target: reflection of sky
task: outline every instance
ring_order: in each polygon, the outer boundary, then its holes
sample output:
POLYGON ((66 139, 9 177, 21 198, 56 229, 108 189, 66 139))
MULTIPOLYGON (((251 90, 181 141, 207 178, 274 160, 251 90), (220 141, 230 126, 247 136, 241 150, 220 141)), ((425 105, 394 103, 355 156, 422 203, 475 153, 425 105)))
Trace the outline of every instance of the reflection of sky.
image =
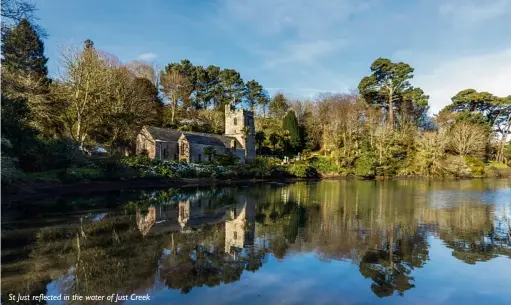
POLYGON ((452 207, 464 204, 486 204, 499 205, 511 203, 511 188, 507 189, 496 189, 489 192, 469 191, 465 190, 453 191, 439 191, 437 190, 430 193, 428 199, 431 206, 437 208, 452 207))
POLYGON ((234 304, 348 304, 462 304, 502 304, 508 305, 511 298, 511 262, 508 258, 500 257, 470 266, 452 256, 452 250, 445 247, 440 240, 430 237, 429 242, 430 259, 423 268, 414 270, 411 275, 415 278, 415 288, 405 291, 403 297, 395 296, 380 299, 370 291, 372 281, 363 277, 359 272, 358 265, 347 262, 332 261, 328 262, 320 262, 314 253, 291 255, 280 261, 272 257, 255 273, 244 271, 239 281, 214 287, 193 288, 187 295, 181 295, 180 291, 164 289, 151 294, 151 304, 217 304, 221 305, 234 304))

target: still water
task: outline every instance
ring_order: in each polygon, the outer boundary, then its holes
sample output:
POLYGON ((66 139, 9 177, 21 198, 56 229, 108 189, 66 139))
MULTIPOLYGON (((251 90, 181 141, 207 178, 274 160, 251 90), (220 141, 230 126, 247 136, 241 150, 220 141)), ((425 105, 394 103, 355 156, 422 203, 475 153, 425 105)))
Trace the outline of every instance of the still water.
MULTIPOLYGON (((27 202, 25 211, 4 211, 2 218, 2 304, 22 304, 9 300, 9 294, 18 295, 128 295, 128 300, 116 303, 135 304, 439 304, 511 304, 511 180, 408 181, 326 181, 311 183, 250 185, 232 188, 204 188, 180 190, 121 192, 83 198, 57 198, 43 202, 27 202), (145 303, 129 299, 132 294, 150 297, 145 303)), ((88 303, 84 301, 48 301, 48 304, 88 303)))

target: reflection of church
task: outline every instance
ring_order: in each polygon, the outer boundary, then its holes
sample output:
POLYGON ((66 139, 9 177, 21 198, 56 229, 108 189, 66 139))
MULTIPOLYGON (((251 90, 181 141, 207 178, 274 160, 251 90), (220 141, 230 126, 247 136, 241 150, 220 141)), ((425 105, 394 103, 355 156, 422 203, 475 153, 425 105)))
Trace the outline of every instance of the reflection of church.
POLYGON ((243 249, 244 247, 253 245, 255 232, 255 214, 256 216, 255 204, 247 197, 243 197, 238 200, 238 204, 227 211, 228 220, 225 221, 225 252, 234 255, 236 251, 243 249))
POLYGON ((211 196, 192 196, 188 198, 181 198, 173 204, 154 206, 149 207, 147 214, 137 210, 136 217, 137 226, 142 235, 150 234, 155 235, 173 232, 189 233, 193 231, 192 228, 196 228, 208 224, 223 224, 225 227, 225 243, 224 248, 226 253, 234 256, 247 246, 254 245, 255 225, 255 217, 256 213, 255 204, 248 196, 241 194, 236 196, 234 205, 224 205, 216 208, 211 206, 211 196))

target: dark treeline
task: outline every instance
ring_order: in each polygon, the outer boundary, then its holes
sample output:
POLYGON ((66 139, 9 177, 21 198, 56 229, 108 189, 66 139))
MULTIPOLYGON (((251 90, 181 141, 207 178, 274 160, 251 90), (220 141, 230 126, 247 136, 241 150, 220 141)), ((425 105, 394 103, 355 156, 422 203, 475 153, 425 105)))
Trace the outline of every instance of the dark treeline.
POLYGON ((59 59, 59 78, 49 77, 42 37, 47 35, 36 23, 35 6, 25 1, 8 0, 2 3, 2 177, 13 182, 25 172, 37 172, 83 166, 83 152, 90 152, 99 147, 104 147, 109 155, 128 155, 133 153, 133 142, 141 126, 150 125, 221 134, 224 129, 224 105, 231 101, 256 112, 257 148, 259 155, 284 157, 301 153, 303 161, 313 158, 320 163, 319 171, 339 175, 354 175, 366 177, 403 175, 432 176, 487 176, 507 167, 511 154, 509 139, 511 120, 511 97, 497 97, 490 93, 467 89, 456 94, 449 105, 433 118, 428 116, 428 95, 412 83, 414 69, 405 63, 379 58, 372 63, 369 74, 361 80, 356 93, 320 96, 313 100, 291 100, 279 92, 271 97, 256 80, 245 81, 237 70, 215 66, 198 66, 185 59, 178 63, 170 63, 160 71, 150 64, 138 61, 123 63, 111 55, 104 53, 89 39, 83 45, 64 49, 59 59))

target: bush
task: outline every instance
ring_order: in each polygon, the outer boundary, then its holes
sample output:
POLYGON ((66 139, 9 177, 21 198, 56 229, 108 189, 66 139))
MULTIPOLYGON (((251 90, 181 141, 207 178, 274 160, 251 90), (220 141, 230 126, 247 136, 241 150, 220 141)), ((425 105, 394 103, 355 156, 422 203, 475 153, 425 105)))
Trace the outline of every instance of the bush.
POLYGON ((467 165, 470 169, 473 177, 483 177, 485 174, 485 167, 484 163, 480 160, 473 157, 465 157, 464 159, 467 165))
POLYGON ((484 170, 486 176, 495 178, 502 177, 511 177, 511 168, 506 165, 507 164, 496 162, 490 162, 490 163, 484 170))
POLYGON ((445 161, 443 166, 445 169, 448 175, 451 176, 459 178, 465 178, 472 177, 472 174, 471 169, 467 164, 463 158, 458 156, 448 156, 445 161))
POLYGON ((314 168, 316 168, 319 173, 338 173, 340 172, 340 168, 336 163, 329 159, 325 157, 321 156, 313 156, 309 161, 314 168))
POLYGON ((307 163, 305 162, 295 162, 297 163, 290 164, 288 167, 288 172, 292 175, 299 178, 315 178, 319 177, 319 175, 316 169, 307 163))
POLYGON ((126 178, 132 178, 138 175, 136 172, 125 164, 119 159, 115 158, 97 158, 94 163, 97 167, 97 168, 101 170, 103 177, 107 179, 126 178))
POLYGON ((252 177, 261 178, 265 177, 269 177, 272 175, 272 171, 280 164, 280 160, 276 158, 268 157, 262 157, 258 156, 253 160, 249 162, 248 167, 248 171, 252 177))
POLYGON ((217 164, 225 166, 234 165, 239 163, 239 161, 238 157, 231 153, 224 155, 217 155, 215 156, 215 160, 217 164))
POLYGON ((371 156, 367 154, 364 154, 356 160, 354 166, 355 164, 355 175, 356 175, 363 178, 372 178, 376 175, 375 168, 375 159, 371 156))

